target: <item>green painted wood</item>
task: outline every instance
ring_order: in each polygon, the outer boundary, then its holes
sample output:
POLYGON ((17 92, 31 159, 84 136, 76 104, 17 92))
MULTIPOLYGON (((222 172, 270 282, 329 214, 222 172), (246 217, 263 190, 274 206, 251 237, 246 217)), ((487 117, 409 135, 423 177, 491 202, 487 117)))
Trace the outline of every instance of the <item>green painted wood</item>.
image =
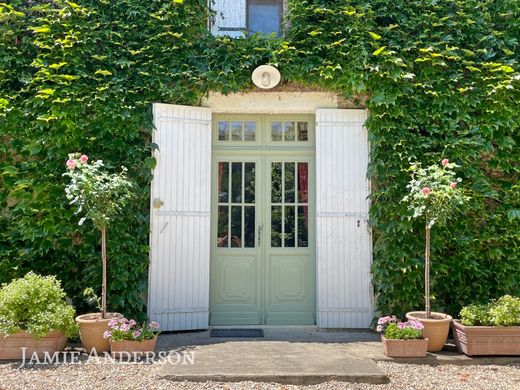
MULTIPOLYGON (((236 115, 214 115, 213 125, 212 193, 210 292, 210 325, 253 325, 257 324, 304 325, 315 324, 315 277, 315 179, 314 150, 314 121, 311 115, 291 115, 277 116, 240 114, 236 115), (292 202, 272 203, 272 168, 275 163, 294 168, 294 175, 299 176, 298 163, 306 163, 308 168, 308 201, 304 203, 308 208, 307 216, 308 232, 307 247, 297 247, 298 236, 293 235, 294 247, 272 245, 272 207, 283 207, 291 216, 291 208, 297 215, 300 206, 295 196, 292 202), (245 199, 230 199, 222 189, 226 169, 231 171, 240 163, 255 164, 255 204, 254 247, 247 247, 247 238, 243 230, 240 238, 230 232, 226 235, 222 226, 223 217, 231 218, 220 211, 224 208, 252 207, 245 199), (308 141, 296 143, 270 140, 271 121, 309 121, 308 141), (235 139, 219 140, 218 126, 221 121, 255 121, 257 131, 254 142, 235 139), (242 247, 231 247, 239 243, 242 247), (218 196, 219 182, 221 191, 218 196)), ((287 168, 288 182, 297 187, 297 178, 290 175, 291 169, 287 168)), ((246 188, 245 172, 241 178, 246 188)), ((232 176, 230 187, 230 197, 234 179, 232 176)))

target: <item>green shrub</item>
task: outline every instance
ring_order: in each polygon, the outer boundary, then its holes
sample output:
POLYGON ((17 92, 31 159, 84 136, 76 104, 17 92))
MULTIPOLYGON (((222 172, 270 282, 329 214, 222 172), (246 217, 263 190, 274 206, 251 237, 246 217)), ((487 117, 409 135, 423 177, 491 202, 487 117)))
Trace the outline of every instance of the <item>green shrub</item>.
POLYGON ((423 338, 422 334, 422 330, 407 326, 400 328, 397 323, 390 323, 386 329, 384 333, 385 338, 390 339, 421 339, 423 338))
POLYGON ((61 287, 61 283, 53 276, 41 276, 29 271, 23 278, 17 279, 8 284, 3 284, 0 290, 0 332, 10 334, 25 330, 39 338, 53 331, 60 331, 69 337, 77 334, 77 326, 75 322, 75 309, 65 301, 65 293, 61 287))
POLYGON ((495 301, 493 301, 487 304, 479 305, 474 304, 464 307, 460 313, 462 324, 468 326, 516 326, 520 325, 520 298, 506 295, 495 301))

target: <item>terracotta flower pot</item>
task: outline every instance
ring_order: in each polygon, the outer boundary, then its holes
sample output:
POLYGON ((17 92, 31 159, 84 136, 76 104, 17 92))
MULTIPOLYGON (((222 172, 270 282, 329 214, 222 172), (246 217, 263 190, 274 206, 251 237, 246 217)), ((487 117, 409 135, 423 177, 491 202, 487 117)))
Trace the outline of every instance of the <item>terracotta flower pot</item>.
POLYGON ((393 357, 425 357, 427 353, 428 339, 412 339, 408 340, 398 339, 387 339, 383 336, 381 336, 383 347, 384 352, 386 356, 393 357))
POLYGON ((453 320, 452 327, 457 347, 459 351, 469 356, 480 355, 520 355, 520 326, 467 326, 463 325, 457 320, 453 320))
POLYGON ((129 359, 144 355, 147 353, 154 352, 156 347, 157 339, 157 335, 152 339, 140 341, 130 340, 116 341, 110 340, 110 346, 112 357, 117 358, 124 358, 129 359))
POLYGON ((80 330, 79 330, 81 341, 87 353, 91 353, 94 348, 97 354, 105 352, 110 350, 109 340, 103 338, 103 333, 108 330, 110 330, 108 323, 111 319, 118 318, 123 318, 123 315, 119 313, 107 313, 106 318, 101 318, 101 313, 90 313, 76 317, 76 321, 79 325, 80 330))
POLYGON ((442 350, 447 339, 450 325, 452 318, 451 316, 443 313, 433 312, 431 314, 433 318, 425 318, 426 316, 424 311, 418 311, 416 312, 410 312, 406 314, 407 319, 420 321, 424 325, 423 333, 423 337, 429 339, 428 348, 426 349, 430 352, 437 352, 442 350))
POLYGON ((50 332, 47 335, 37 339, 30 333, 29 333, 23 331, 8 335, 0 332, 0 359, 19 360, 25 358, 30 360, 34 353, 36 353, 39 359, 43 359, 46 352, 52 357, 55 352, 63 350, 67 344, 67 337, 61 332, 50 332))

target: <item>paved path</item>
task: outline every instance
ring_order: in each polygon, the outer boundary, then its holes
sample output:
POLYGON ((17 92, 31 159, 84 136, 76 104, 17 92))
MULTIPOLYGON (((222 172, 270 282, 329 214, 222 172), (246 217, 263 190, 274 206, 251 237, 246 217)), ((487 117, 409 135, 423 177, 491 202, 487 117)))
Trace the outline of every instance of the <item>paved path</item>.
POLYGON ((165 362, 158 372, 159 377, 180 381, 191 381, 195 382, 208 381, 235 382, 241 381, 272 382, 291 384, 314 384, 335 380, 348 382, 387 383, 389 379, 374 362, 379 361, 435 365, 451 364, 460 365, 496 364, 520 363, 520 357, 491 357, 471 358, 456 352, 453 345, 440 353, 430 354, 425 358, 392 359, 384 355, 378 336, 372 332, 354 331, 324 331, 311 327, 270 327, 264 328, 265 338, 209 338, 209 331, 166 334, 159 336, 158 350, 171 351, 176 358, 165 362), (180 355, 192 357, 194 363, 189 365, 189 359, 179 359, 180 355))

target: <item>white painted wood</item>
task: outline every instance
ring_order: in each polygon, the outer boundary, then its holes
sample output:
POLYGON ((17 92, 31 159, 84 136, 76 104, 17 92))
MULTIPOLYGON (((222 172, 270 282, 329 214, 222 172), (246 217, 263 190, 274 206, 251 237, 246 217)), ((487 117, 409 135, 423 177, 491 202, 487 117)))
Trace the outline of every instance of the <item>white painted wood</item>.
POLYGON ((211 19, 211 33, 216 36, 221 35, 226 35, 232 37, 239 37, 243 36, 246 29, 246 0, 209 0, 209 5, 215 14, 211 19))
POLYGON ((317 223, 317 325, 322 328, 368 328, 373 316, 372 293, 370 268, 372 259, 371 254, 371 237, 368 222, 369 202, 368 198, 370 187, 367 177, 367 170, 369 154, 367 132, 363 125, 367 117, 367 110, 333 109, 316 109, 317 223))
POLYGON ((152 183, 151 196, 151 222, 148 309, 150 319, 160 323, 162 330, 175 330, 204 329, 208 327, 209 319, 210 218, 211 154, 211 111, 206 108, 160 104, 154 104, 153 110, 155 128, 153 140, 159 147, 153 152, 157 162, 152 183), (159 208, 153 206, 159 202, 163 202, 159 208))

